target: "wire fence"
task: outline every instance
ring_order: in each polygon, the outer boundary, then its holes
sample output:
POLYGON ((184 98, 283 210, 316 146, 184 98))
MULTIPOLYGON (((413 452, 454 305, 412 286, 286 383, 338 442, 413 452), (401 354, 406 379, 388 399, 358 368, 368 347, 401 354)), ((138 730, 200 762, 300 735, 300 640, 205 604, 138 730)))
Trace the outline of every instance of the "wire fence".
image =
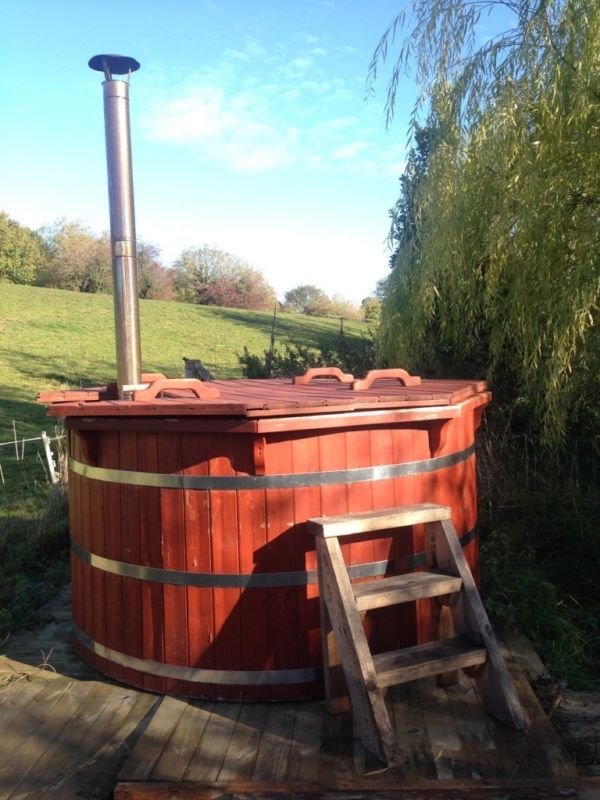
POLYGON ((35 442, 41 442, 44 455, 38 450, 35 451, 35 458, 40 462, 49 483, 56 484, 60 481, 60 458, 62 450, 59 443, 65 440, 66 435, 57 430, 54 436, 50 436, 43 430, 39 436, 31 437, 18 437, 14 420, 12 424, 14 439, 0 443, 0 483, 5 486, 6 482, 1 456, 2 452, 1 448, 14 448, 14 457, 17 462, 21 462, 32 455, 30 448, 26 455, 26 445, 35 442), (53 442, 55 446, 54 451, 52 446, 53 442))

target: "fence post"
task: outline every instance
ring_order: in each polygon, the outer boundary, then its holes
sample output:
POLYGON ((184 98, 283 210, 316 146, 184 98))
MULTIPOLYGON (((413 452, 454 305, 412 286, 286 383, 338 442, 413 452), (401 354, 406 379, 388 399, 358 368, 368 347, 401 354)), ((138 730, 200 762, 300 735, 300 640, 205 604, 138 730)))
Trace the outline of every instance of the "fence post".
POLYGON ((56 465, 50 445, 50 439, 44 430, 41 434, 41 437, 43 444, 49 469, 50 478, 53 485, 58 483, 58 478, 56 470, 56 465))

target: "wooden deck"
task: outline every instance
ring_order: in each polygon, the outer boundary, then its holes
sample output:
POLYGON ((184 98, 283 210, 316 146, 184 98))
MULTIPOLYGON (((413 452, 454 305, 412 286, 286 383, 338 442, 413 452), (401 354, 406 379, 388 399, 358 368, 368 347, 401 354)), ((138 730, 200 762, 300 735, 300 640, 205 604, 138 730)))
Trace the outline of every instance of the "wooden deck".
POLYGON ((11 638, 2 649, 5 657, 0 659, 0 798, 109 798, 116 783, 115 798, 171 798, 295 800, 337 800, 445 798, 575 798, 593 800, 600 798, 600 783, 593 779, 580 780, 518 665, 519 651, 515 646, 509 664, 531 724, 524 733, 515 733, 484 715, 473 682, 463 677, 459 686, 442 690, 429 678, 389 691, 388 698, 396 733, 405 757, 401 765, 393 770, 374 772, 348 715, 329 716, 320 702, 262 704, 200 703, 162 697, 110 683, 79 662, 69 644, 68 597, 64 595, 48 611, 44 625, 11 638), (48 661, 58 672, 36 669, 52 646, 54 650, 48 661))

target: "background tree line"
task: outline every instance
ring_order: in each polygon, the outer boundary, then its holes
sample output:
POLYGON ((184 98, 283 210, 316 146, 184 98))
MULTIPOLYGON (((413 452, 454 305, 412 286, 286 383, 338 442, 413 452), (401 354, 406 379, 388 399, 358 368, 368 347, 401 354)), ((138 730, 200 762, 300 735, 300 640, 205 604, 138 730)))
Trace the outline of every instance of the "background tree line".
MULTIPOLYGON (((338 294, 330 298, 316 286, 302 285, 287 292, 283 303, 279 304, 274 290, 261 272, 237 256, 207 245, 184 249, 171 267, 163 266, 158 246, 139 238, 137 244, 139 297, 143 299, 168 300, 190 303, 259 310, 270 310, 279 305, 282 310, 310 315, 335 316, 376 321, 380 302, 375 298, 366 298, 359 307, 338 294)), ((96 234, 79 221, 60 220, 49 226, 34 231, 10 218, 6 212, 0 212, 0 281, 93 293, 112 293, 110 238, 108 233, 96 234)))

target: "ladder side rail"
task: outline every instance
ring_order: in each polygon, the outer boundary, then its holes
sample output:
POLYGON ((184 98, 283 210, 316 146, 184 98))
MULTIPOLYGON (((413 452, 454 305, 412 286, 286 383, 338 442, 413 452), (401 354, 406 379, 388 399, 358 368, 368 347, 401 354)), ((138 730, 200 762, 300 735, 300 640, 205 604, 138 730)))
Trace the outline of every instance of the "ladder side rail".
POLYGON ((517 730, 523 730, 527 724, 522 707, 504 660, 471 571, 461 547, 454 527, 450 519, 429 524, 429 530, 435 537, 435 558, 437 567, 445 572, 461 577, 463 584, 463 588, 456 603, 452 608, 454 623, 458 633, 485 647, 488 653, 488 658, 481 674, 476 678, 478 687, 487 709, 493 716, 517 730))
POLYGON ((366 638, 339 543, 336 538, 317 537, 316 541, 320 581, 332 627, 335 634, 355 718, 366 748, 382 762, 390 764, 395 761, 395 738, 383 696, 378 686, 374 662, 366 638))

